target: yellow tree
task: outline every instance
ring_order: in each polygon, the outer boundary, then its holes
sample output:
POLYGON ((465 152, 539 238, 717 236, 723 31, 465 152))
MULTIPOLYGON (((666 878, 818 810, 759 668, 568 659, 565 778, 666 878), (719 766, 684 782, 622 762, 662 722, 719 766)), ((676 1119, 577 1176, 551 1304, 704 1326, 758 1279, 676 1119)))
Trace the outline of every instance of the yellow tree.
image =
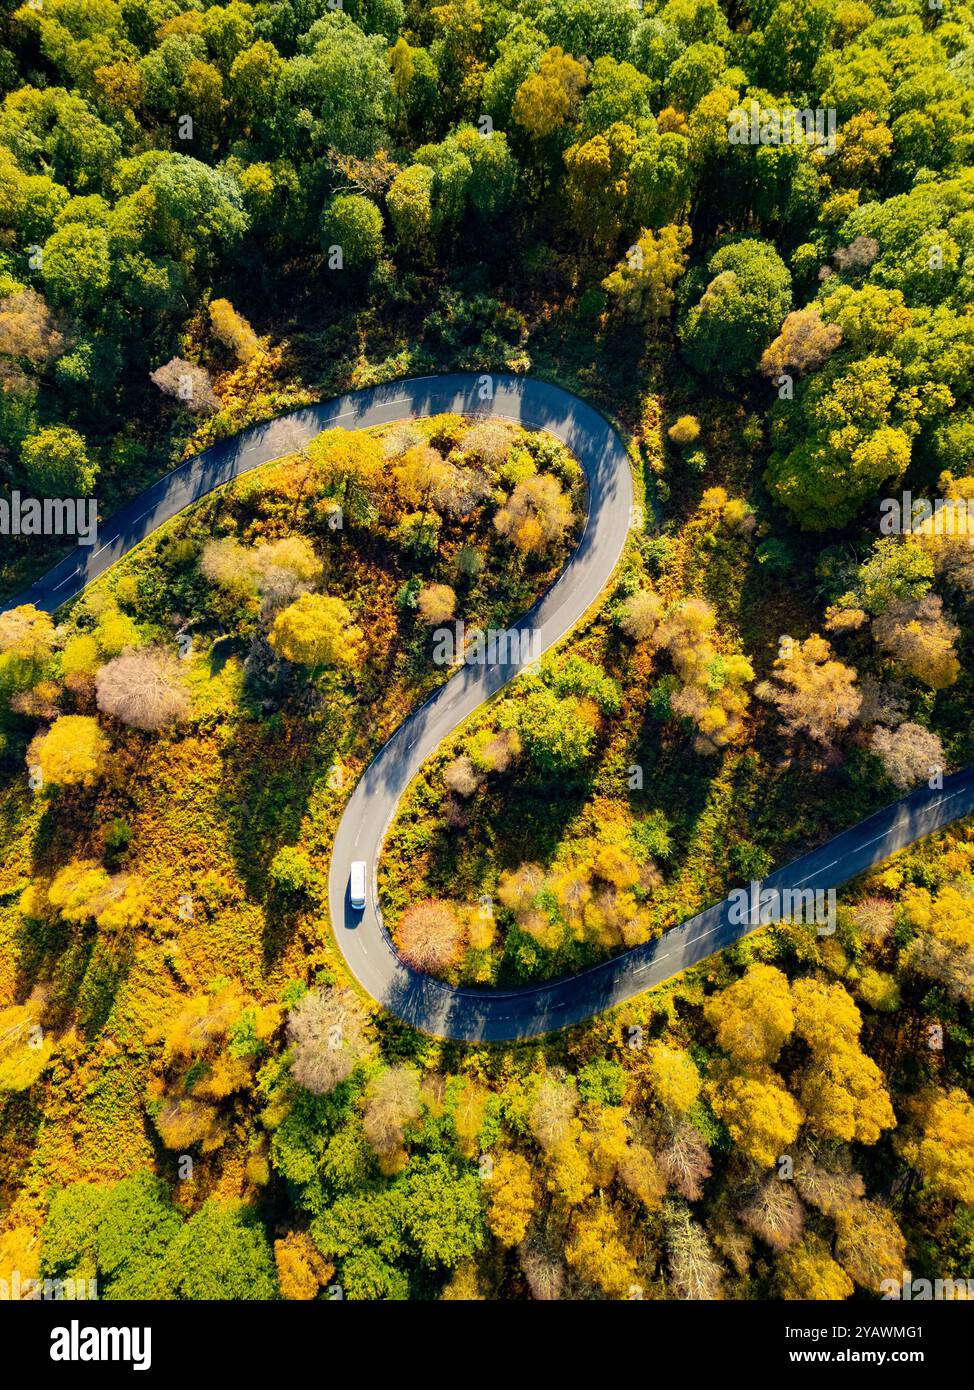
POLYGON ((723 1120, 735 1144, 753 1161, 763 1167, 771 1167, 795 1140, 802 1122, 802 1111, 774 1073, 763 1068, 749 1076, 730 1076, 723 1084, 712 1085, 710 1093, 715 1113, 723 1120))
POLYGON ((53 1049, 53 1042, 40 1027, 41 1007, 29 1000, 26 1004, 12 1006, 0 1011, 0 1094, 28 1090, 40 1076, 50 1060, 53 1049))
POLYGON ((822 1300, 844 1300, 854 1292, 853 1282, 838 1263, 831 1257, 828 1246, 820 1236, 809 1233, 800 1244, 785 1252, 777 1259, 781 1294, 787 1300, 801 1301, 822 1300))
POLYGON ((670 698, 673 713, 691 720, 699 730, 694 749, 702 753, 712 752, 728 745, 741 733, 747 704, 746 686, 755 675, 749 661, 741 654, 722 655, 711 640, 716 624, 715 611, 705 600, 695 598, 676 604, 656 632, 656 640, 670 651, 675 669, 683 682, 683 687, 670 698))
POLYGON ((44 679, 56 646, 56 633, 50 616, 30 605, 23 605, 0 615, 0 693, 15 697, 33 689, 44 679))
POLYGON ((453 1113, 453 1120, 460 1150, 465 1157, 472 1158, 477 1154, 479 1138, 484 1122, 489 1094, 483 1087, 472 1078, 468 1078, 457 1095, 453 1113))
POLYGON ((898 1283, 902 1279, 906 1254, 906 1242, 892 1214, 879 1201, 859 1200, 844 1205, 836 1215, 836 1257, 848 1274, 864 1289, 880 1292, 884 1279, 894 1279, 898 1283))
POLYGON ((697 1067, 688 1053, 678 1048, 671 1047, 663 1043, 655 1043, 649 1049, 647 1072, 653 1091, 663 1107, 673 1115, 684 1116, 693 1106, 700 1094, 702 1083, 697 1067))
POLYGON ((234 353, 240 362, 246 362, 257 354, 259 347, 258 337, 246 319, 236 311, 230 301, 222 297, 212 301, 209 307, 209 316, 214 333, 219 340, 234 353))
POLYGON ((673 307, 675 282, 684 274, 692 234, 688 226, 671 224, 664 227, 657 233, 651 230, 644 230, 612 272, 602 281, 602 288, 613 297, 618 308, 629 317, 644 320, 655 320, 667 317, 673 307))
POLYGON ((308 1232, 291 1232, 285 1238, 276 1240, 274 1244, 274 1253, 280 1287, 283 1297, 290 1300, 307 1301, 314 1299, 322 1286, 328 1283, 334 1272, 334 1265, 324 1260, 308 1232))
POLYGON ((903 962, 909 970, 935 980, 942 984, 952 998, 970 1003, 974 998, 974 901, 957 887, 946 885, 934 897, 926 888, 910 888, 904 893, 903 904, 906 920, 919 931, 904 953, 903 962))
POLYGON ((956 1087, 948 1091, 934 1091, 920 1102, 921 1119, 919 1136, 909 1138, 903 1145, 905 1155, 923 1174, 932 1187, 957 1202, 974 1206, 974 1105, 962 1089, 956 1087))
POLYGON ((777 337, 764 352, 758 370, 774 380, 783 373, 794 371, 802 372, 813 370, 823 365, 843 340, 842 328, 837 324, 823 322, 818 306, 811 306, 788 314, 777 337))
POLYGON ((600 1205, 591 1212, 580 1213, 573 1222, 572 1235, 565 1251, 565 1259, 583 1278, 600 1287, 611 1297, 623 1297, 632 1286, 636 1271, 635 1259, 624 1243, 618 1221, 610 1208, 600 1205))
POLYGON ((598 1187, 606 1187, 612 1182, 625 1158, 629 1147, 629 1135, 627 1127, 628 1109, 621 1106, 590 1105, 586 1107, 585 1121, 586 1125, 583 1142, 588 1153, 594 1181, 598 1187))
POLYGON ((415 69, 415 64, 412 54, 412 50, 407 40, 400 36, 387 52, 387 60, 391 73, 393 90, 401 120, 405 114, 406 100, 415 69))
POLYGON ((352 620, 352 616, 345 602, 337 597, 305 593, 277 615, 269 636, 272 647, 287 660, 312 667, 326 666, 352 670, 363 661, 363 631, 352 620))
POLYGON ((306 450, 306 456, 312 465, 325 493, 338 501, 352 517, 373 498, 382 477, 385 462, 379 441, 364 432, 336 428, 324 432, 315 438, 306 450))
POLYGON ((795 1030, 807 1043, 813 1055, 804 1072, 800 1095, 809 1126, 822 1138, 875 1143, 884 1131, 895 1126, 896 1121, 880 1069, 858 1046, 862 1022, 860 1011, 841 983, 829 984, 810 978, 795 982, 792 993, 795 1010, 795 1030))
POLYGON ((553 47, 541 59, 538 71, 526 78, 516 92, 513 107, 514 119, 536 140, 543 139, 563 127, 574 113, 587 78, 585 67, 558 47, 553 47))
POLYGON ((592 241, 606 245, 615 241, 623 228, 623 215, 629 191, 629 171, 638 147, 637 133, 632 126, 617 121, 605 131, 570 146, 563 155, 566 167, 565 196, 568 213, 575 227, 592 241))
POLYGON ((494 1163, 490 1184, 490 1201, 487 1218, 488 1227, 502 1245, 509 1247, 520 1244, 524 1239, 537 1202, 537 1195, 530 1164, 523 1156, 512 1150, 498 1156, 494 1163))
POLYGON ((795 1018, 788 979, 780 970, 768 965, 758 964, 751 967, 743 977, 709 999, 704 1008, 705 1017, 715 1030, 720 1047, 739 1062, 761 1064, 775 1061, 794 1028, 795 1018))
POLYGON ((103 774, 109 749, 108 740, 95 718, 73 715, 59 717, 46 734, 41 735, 33 741, 28 752, 28 767, 39 767, 44 784, 92 787, 103 774))
POLYGON ((795 1030, 808 1044, 813 1051, 823 1051, 840 1044, 853 1045, 859 1037, 862 1025, 861 1013, 846 989, 839 983, 828 984, 810 977, 795 982, 791 990, 795 1016, 795 1030))
POLYGON ((393 470, 397 489, 403 502, 410 506, 425 509, 436 504, 438 497, 452 482, 453 469, 436 449, 427 444, 417 444, 406 450, 401 463, 393 470))
POLYGON ((648 641, 652 638, 656 630, 662 613, 663 603, 659 595, 651 589, 640 589, 631 594, 620 604, 618 620, 620 628, 626 636, 636 643, 648 641))
POLYGON ((48 903, 65 921, 74 922, 94 921, 104 930, 117 931, 140 924, 145 920, 149 902, 142 879, 130 874, 109 875, 105 869, 93 861, 71 862, 57 874, 47 890, 48 903))
POLYGON ((257 1041, 267 1041, 279 1021, 277 1010, 253 1008, 236 983, 188 1000, 164 1029, 161 1071, 150 1081, 150 1099, 161 1101, 154 1120, 164 1145, 179 1152, 198 1143, 203 1153, 213 1152, 225 1142, 229 1129, 224 1102, 250 1084, 255 1056, 234 1046, 235 1032, 246 1009, 257 1041))
POLYGON ((571 1123, 571 1136, 556 1147, 550 1157, 547 1179, 547 1188, 566 1205, 572 1207, 580 1205, 592 1194, 595 1184, 587 1153, 580 1143, 581 1123, 574 1119, 571 1123))
POLYGON ((816 1051, 807 1068, 801 1085, 800 1096, 809 1127, 822 1138, 875 1143, 884 1131, 895 1127, 896 1120, 880 1069, 857 1045, 839 1044, 816 1051))
POLYGON ((51 616, 31 605, 21 605, 0 615, 0 654, 37 666, 43 665, 53 653, 55 646, 55 630, 51 616))

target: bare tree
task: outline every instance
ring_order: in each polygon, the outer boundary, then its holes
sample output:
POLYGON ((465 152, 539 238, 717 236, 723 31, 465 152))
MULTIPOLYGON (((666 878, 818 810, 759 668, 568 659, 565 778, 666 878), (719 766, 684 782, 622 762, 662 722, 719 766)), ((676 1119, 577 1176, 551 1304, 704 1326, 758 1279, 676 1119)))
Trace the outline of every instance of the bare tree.
POLYGON ((858 716, 861 705, 861 695, 856 686, 856 671, 836 659, 828 642, 816 633, 802 642, 791 642, 776 662, 773 679, 758 684, 755 694, 776 705, 789 735, 801 732, 823 744, 828 744, 858 716))
POLYGON ((375 1077, 366 1091, 363 1125, 366 1139, 375 1152, 381 1156, 390 1155, 403 1146, 406 1125, 418 1119, 422 1109, 419 1075, 413 1067, 406 1064, 387 1068, 375 1077))
POLYGON ((460 447, 464 454, 473 454, 489 468, 496 468, 505 461, 510 451, 513 440, 513 428, 508 422, 492 418, 488 418, 478 422, 461 439, 460 447))
POLYGON ((887 938, 893 926, 895 913, 893 903, 887 899, 877 896, 868 896, 856 904, 852 914, 855 925, 860 929, 867 940, 876 945, 881 945, 887 938))
POLYGON ((521 750, 520 737, 514 729, 506 729, 501 731, 477 746, 477 763, 487 771, 501 773, 507 771, 512 761, 519 756, 521 750))
POLYGON ((898 667, 936 690, 942 689, 954 683, 959 676, 960 666, 953 644, 961 630, 943 610, 943 603, 939 596, 928 594, 921 597, 895 600, 873 620, 872 631, 876 642, 898 667))
POLYGON ((151 647, 140 649, 128 649, 101 668, 96 675, 97 705, 102 712, 113 716, 126 725, 148 731, 157 731, 186 717, 189 711, 190 699, 184 684, 178 661, 163 647, 151 647))
POLYGON ((539 1145, 548 1153, 555 1152, 569 1137, 570 1123, 575 1114, 578 1099, 574 1081, 570 1078, 563 1080, 549 1073, 540 1081, 528 1118, 531 1130, 539 1145))
POLYGON ((495 514, 494 523, 496 530, 524 554, 543 553, 561 540, 572 519, 571 502, 563 492, 558 480, 549 475, 537 474, 517 484, 507 503, 495 514))
POLYGON ((840 271, 851 271, 856 272, 870 267, 878 257, 880 250, 879 242, 873 237, 862 235, 857 237, 846 247, 837 248, 833 253, 833 260, 840 271))
POLYGON ((924 727, 908 721, 894 730, 880 726, 874 729, 871 741, 872 750, 880 758, 887 776, 898 789, 905 790, 931 777, 933 773, 943 770, 945 757, 940 737, 924 727))
POLYGON ((316 1095, 328 1094, 348 1078, 369 1052, 364 1014, 353 992, 332 987, 307 993, 290 1013, 287 1022, 287 1035, 291 1050, 291 1072, 297 1082, 316 1095))
POLYGON ((456 594, 449 585, 435 583, 424 585, 419 594, 417 606, 419 615, 423 621, 431 625, 436 625, 447 621, 453 616, 456 605, 456 594))
POLYGON ((711 1158, 705 1142, 697 1129, 690 1123, 680 1122, 671 1128, 657 1156, 660 1169, 669 1184, 690 1201, 699 1200, 703 1193, 703 1187, 711 1172, 711 1158))
POLYGON ((428 899, 416 904, 404 914, 396 934, 397 944, 404 959, 417 970, 434 973, 447 969, 456 962, 462 949, 463 941, 463 929, 449 903, 428 899))
POLYGON ((25 364, 38 376, 43 376, 45 369, 72 346, 71 338, 58 327, 43 297, 32 289, 26 289, 0 300, 0 384, 10 392, 21 393, 30 387, 30 379, 22 369, 25 364))
POLYGON ((220 409, 220 403, 213 389, 209 374, 205 369, 184 359, 174 357, 150 375, 150 379, 166 395, 178 400, 189 411, 196 414, 211 414, 220 409))
POLYGON ((618 622, 623 633, 636 643, 650 640, 655 633, 662 614, 663 603, 658 594, 651 590, 642 589, 636 591, 627 597, 620 606, 618 622))
POLYGON ((540 1301, 552 1301, 561 1299, 565 1284, 565 1267, 560 1258, 560 1253, 554 1241, 539 1232, 532 1236, 518 1248, 518 1259, 533 1299, 540 1301))
POLYGON ((424 442, 421 431, 413 424, 408 422, 403 422, 392 427, 384 437, 382 441, 383 452, 387 458, 399 458, 409 450, 424 442))
POLYGON ((469 757, 463 755, 453 760, 444 771, 444 780, 450 791, 465 798, 473 795, 480 787, 481 781, 469 757))
POLYGON ((627 1189, 650 1210, 658 1210, 666 1191, 666 1181, 651 1150, 644 1145, 630 1142, 619 1165, 618 1176, 627 1189))
POLYGON ((843 335, 839 324, 823 322, 818 306, 811 306, 789 313, 783 322, 779 335, 764 352, 760 362, 760 371, 773 379, 790 371, 805 372, 821 367, 841 343, 843 335))
POLYGON ((775 1251, 781 1251, 796 1243, 801 1237, 804 1227, 804 1210, 791 1184, 774 1174, 764 1180, 738 1214, 742 1223, 775 1251))
POLYGON ((865 1187, 861 1176, 849 1167, 831 1171, 815 1161, 810 1154, 804 1153, 797 1157, 794 1168, 794 1180, 801 1198, 810 1205, 815 1207, 825 1215, 831 1217, 851 1203, 855 1203, 864 1193, 865 1187))
POLYGON ((498 897, 503 905, 518 916, 534 907, 535 899, 544 882, 544 871, 540 865, 533 863, 522 863, 517 870, 505 872, 501 877, 498 888, 498 897))
POLYGON ((682 1206, 669 1217, 666 1230, 671 1286, 677 1298, 689 1300, 713 1300, 721 1297, 721 1267, 701 1226, 692 1219, 688 1210, 682 1206))
POLYGON ((861 702, 859 718, 863 725, 882 724, 888 728, 892 728, 902 723, 907 717, 908 709, 907 698, 902 688, 895 684, 887 682, 881 682, 871 675, 865 675, 860 682, 861 702))

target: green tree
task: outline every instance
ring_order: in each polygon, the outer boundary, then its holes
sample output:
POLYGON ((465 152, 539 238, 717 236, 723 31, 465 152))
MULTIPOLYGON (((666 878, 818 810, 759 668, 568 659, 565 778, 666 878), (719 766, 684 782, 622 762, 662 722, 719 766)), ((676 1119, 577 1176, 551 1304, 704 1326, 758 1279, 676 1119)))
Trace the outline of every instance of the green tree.
POLYGON ((242 1204, 224 1202, 210 1198, 183 1226, 166 1250, 159 1269, 159 1286, 163 1297, 198 1300, 267 1300, 277 1297, 278 1291, 273 1256, 268 1239, 255 1214, 242 1204))
POLYGON ((383 247, 383 221, 381 211, 369 198, 356 194, 341 194, 331 198, 322 215, 321 238, 322 246, 328 251, 333 245, 341 248, 344 265, 351 269, 357 269, 374 263, 380 257, 383 247))
POLYGON ((822 371, 800 385, 794 404, 780 407, 777 436, 792 447, 773 451, 766 474, 769 489, 806 529, 821 530, 845 525, 884 484, 897 485, 911 460, 911 441, 917 430, 911 393, 905 393, 896 364, 889 357, 869 356, 853 362, 832 360, 822 371))
POLYGON ((708 279, 703 294, 684 314, 679 329, 686 360, 700 373, 718 378, 740 377, 752 371, 779 328, 791 302, 791 277, 783 261, 770 243, 754 238, 744 238, 725 245, 708 258, 706 272, 708 279))
POLYGON ((160 219, 159 232, 166 246, 175 256, 191 261, 224 250, 236 242, 247 229, 248 222, 239 185, 232 176, 212 168, 189 156, 172 154, 157 166, 149 180, 149 186, 155 196, 160 219))
POLYGON ((413 1163, 403 1180, 404 1206, 407 1229, 422 1261, 429 1266, 452 1268, 476 1254, 485 1244, 486 1229, 480 1176, 475 1169, 458 1165, 442 1154, 435 1154, 413 1163))
POLYGON ((587 717, 580 701, 572 696, 561 698, 545 685, 536 682, 530 692, 514 704, 513 723, 520 734, 526 752, 539 769, 548 774, 566 773, 578 769, 590 755, 595 734, 591 719, 587 717))
POLYGON ((56 230, 44 245, 43 272, 46 291, 52 303, 79 314, 98 316, 111 275, 111 254, 108 234, 104 228, 72 222, 56 230))
POLYGON ((173 1207, 166 1184, 149 1173, 141 1173, 107 1186, 78 1181, 54 1194, 41 1233, 41 1274, 46 1279, 97 1279, 98 1297, 111 1300, 151 1299, 160 1296, 160 1269, 183 1226, 183 1216, 173 1207))
POLYGON ((92 492, 99 473, 98 466, 90 461, 84 439, 75 430, 63 425, 44 428, 24 440, 21 459, 30 484, 43 496, 52 497, 86 496, 92 492))

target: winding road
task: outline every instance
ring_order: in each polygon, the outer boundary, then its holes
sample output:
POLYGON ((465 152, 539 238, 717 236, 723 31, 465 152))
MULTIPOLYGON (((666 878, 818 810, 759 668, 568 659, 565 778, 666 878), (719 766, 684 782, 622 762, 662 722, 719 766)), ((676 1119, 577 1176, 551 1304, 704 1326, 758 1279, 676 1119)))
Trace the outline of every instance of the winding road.
MULTIPOLYGON (((579 1023, 663 982, 759 928, 739 921, 727 898, 666 932, 660 939, 630 950, 580 974, 548 984, 508 991, 453 988, 410 969, 397 955, 377 908, 376 872, 381 850, 399 801, 426 758, 483 703, 519 674, 520 665, 465 665, 400 726, 371 762, 353 791, 337 830, 329 877, 329 907, 334 936, 355 979, 380 1004, 416 1029, 457 1041, 509 1041, 537 1036, 579 1023), (352 910, 347 892, 351 861, 365 860, 369 871, 369 900, 363 913, 352 910)), ((535 659, 563 638, 606 588, 625 545, 633 500, 630 465, 623 441, 596 410, 565 390, 535 379, 502 375, 454 374, 401 381, 352 393, 248 429, 179 466, 101 526, 97 545, 74 551, 3 608, 29 603, 51 613, 74 597, 156 529, 208 493, 252 469, 300 449, 323 430, 336 426, 362 428, 444 412, 474 415, 492 414, 552 433, 574 451, 589 483, 589 510, 580 543, 558 581, 515 627, 532 633, 535 659)), ((947 777, 941 790, 920 789, 766 877, 762 886, 780 891, 837 888, 896 851, 974 811, 974 768, 947 777)))

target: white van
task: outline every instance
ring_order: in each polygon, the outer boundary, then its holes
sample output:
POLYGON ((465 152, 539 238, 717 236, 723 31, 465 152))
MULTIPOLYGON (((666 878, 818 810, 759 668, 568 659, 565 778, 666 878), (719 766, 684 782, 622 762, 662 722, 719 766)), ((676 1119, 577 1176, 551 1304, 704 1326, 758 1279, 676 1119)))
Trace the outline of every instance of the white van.
POLYGON ((366 861, 353 861, 351 865, 350 880, 350 903, 353 909, 364 909, 366 902, 366 861))

